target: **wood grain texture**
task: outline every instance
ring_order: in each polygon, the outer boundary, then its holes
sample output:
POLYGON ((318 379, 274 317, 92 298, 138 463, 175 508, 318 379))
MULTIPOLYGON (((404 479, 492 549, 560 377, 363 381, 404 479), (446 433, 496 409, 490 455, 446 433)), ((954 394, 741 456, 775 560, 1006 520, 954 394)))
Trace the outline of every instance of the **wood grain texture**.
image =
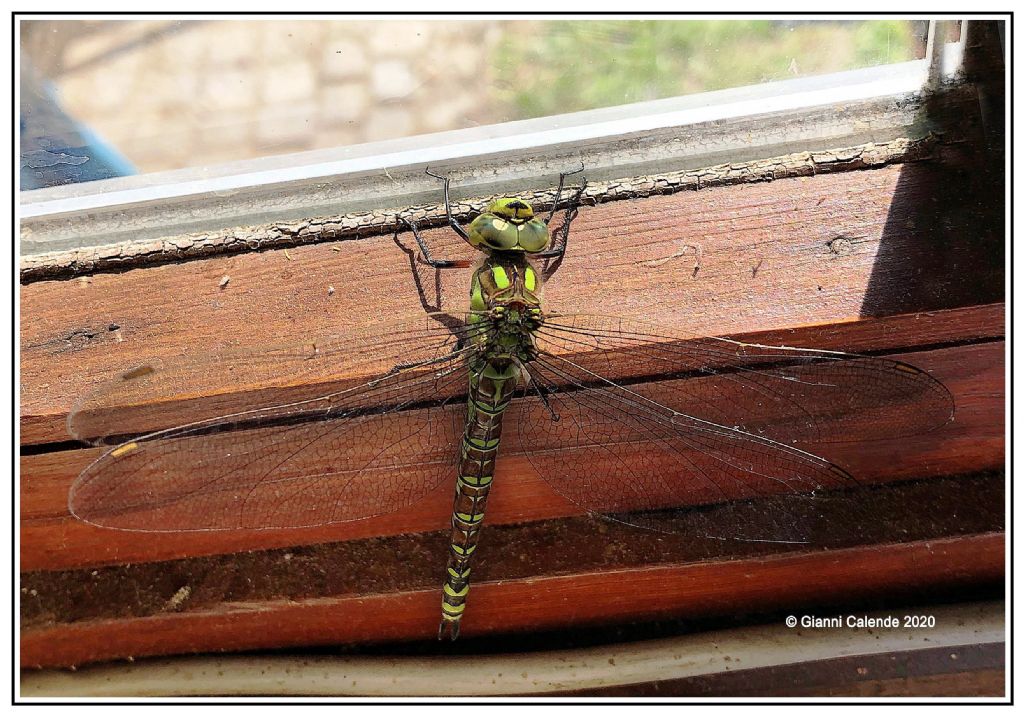
MULTIPOLYGON (((623 523, 591 516, 489 525, 474 573, 480 581, 502 581, 598 571, 618 571, 667 564, 727 561, 933 539, 939 540, 997 531, 1003 524, 1004 481, 999 471, 971 475, 913 480, 816 499, 811 519, 817 527, 804 542, 727 539, 733 529, 772 522, 774 518, 762 499, 741 507, 722 505, 659 515, 658 532, 623 523)), ((166 560, 28 572, 22 573, 22 627, 29 628, 130 616, 147 617, 174 611, 206 611, 237 602, 256 603, 286 599, 296 601, 423 589, 437 586, 439 557, 446 553, 447 533, 438 531, 166 560)))
MULTIPOLYGON (((67 497, 71 482, 101 451, 95 448, 22 457, 22 490, 21 557, 23 570, 52 569, 163 559, 418 532, 443 528, 451 510, 451 482, 446 482, 421 501, 390 515, 309 529, 163 533, 142 534, 101 528, 75 520, 68 512, 67 497)), ((1003 395, 1004 343, 995 342, 895 355, 929 372, 952 392, 956 406, 955 419, 938 430, 909 439, 831 444, 818 449, 819 453, 849 470, 866 484, 927 475, 946 475, 1000 467, 1004 460, 1003 395)), ((489 526, 583 514, 581 509, 553 492, 528 461, 514 454, 498 461, 495 485, 486 516, 489 526)), ((866 330, 862 322, 847 324, 854 336, 866 330)), ((928 319, 904 318, 904 329, 916 322, 927 327, 928 319)), ((938 324, 950 325, 946 312, 935 315, 938 324)), ((906 338, 907 331, 894 332, 906 338)))
MULTIPOLYGON (((23 283, 126 270, 263 249, 281 249, 312 243, 393 233, 397 228, 405 230, 400 218, 408 218, 410 208, 377 210, 182 234, 139 241, 138 236, 123 242, 22 256, 20 276, 23 283)), ((758 182, 850 171, 931 159, 962 153, 963 133, 958 130, 956 140, 951 133, 927 135, 919 139, 899 138, 888 141, 813 152, 807 151, 744 162, 734 162, 688 170, 622 178, 602 182, 591 180, 585 193, 589 204, 758 182)), ((444 203, 413 207, 411 212, 421 224, 447 225, 444 203)), ((494 197, 479 197, 454 204, 453 213, 461 221, 468 221, 486 207, 494 197)), ((545 189, 537 187, 520 195, 538 209, 548 210, 556 197, 556 186, 545 189)), ((965 100, 969 109, 977 103, 976 97, 965 100)), ((324 198, 321 206, 331 204, 324 198)))
MULTIPOLYGON (((470 636, 654 618, 689 617, 757 612, 765 607, 798 609, 818 604, 884 595, 893 598, 981 583, 998 583, 1002 578, 1005 543, 1002 534, 984 534, 971 537, 717 563, 677 565, 478 584, 474 589, 473 606, 464 619, 463 634, 470 636)), ((329 599, 255 604, 225 604, 211 611, 174 613, 142 618, 109 619, 21 631, 22 667, 53 667, 148 655, 357 642, 432 638, 438 601, 436 589, 329 599)))
MULTIPOLYGON (((658 320, 679 336, 736 335, 757 342, 885 354, 924 369, 947 386, 956 400, 956 418, 938 430, 906 439, 830 445, 819 451, 869 484, 884 483, 944 496, 943 507, 904 528, 896 503, 864 522, 867 532, 812 546, 698 553, 682 541, 607 535, 577 526, 581 509, 557 496, 522 457, 499 460, 485 528, 502 558, 483 560, 463 631, 472 636, 665 618, 731 614, 871 597, 974 589, 1003 579, 1002 478, 998 473, 960 483, 964 475, 1003 467, 1005 343, 1001 232, 973 177, 936 161, 609 203, 581 210, 567 256, 545 288, 546 308, 658 320), (556 548, 567 535, 576 540, 566 554, 556 548)), ((437 582, 451 502, 449 484, 393 516, 300 530, 140 535, 97 528, 70 518, 66 497, 72 480, 99 452, 95 449, 61 449, 68 411, 78 398, 117 371, 148 359, 179 360, 225 349, 258 350, 270 343, 368 344, 366 336, 386 335, 391 319, 421 315, 426 306, 459 312, 465 307, 469 271, 436 272, 413 261, 411 236, 401 235, 269 251, 21 287, 21 443, 31 448, 21 459, 22 660, 25 666, 53 666, 140 655, 426 638, 437 628, 437 582), (358 580, 345 568, 345 555, 361 564, 358 580)), ((439 255, 469 257, 448 230, 426 232, 439 255)), ((199 379, 194 387, 200 396, 218 388, 199 379)))
MULTIPOLYGON (((778 181, 584 207, 574 225, 570 252, 545 288, 545 303, 550 311, 604 313, 657 320, 683 335, 722 335, 846 321, 860 317, 942 309, 998 301, 1003 297, 1002 262, 991 246, 999 241, 980 219, 970 190, 951 194, 948 168, 924 162, 866 171, 778 181), (699 272, 694 270, 694 244, 702 247, 699 272)), ((405 234, 250 254, 24 286, 21 295, 21 442, 34 444, 67 440, 64 417, 76 398, 117 371, 146 359, 201 355, 229 346, 249 349, 290 340, 298 344, 382 325, 386 321, 423 312, 413 280, 411 237, 405 234)), ((456 311, 465 309, 469 271, 437 272, 419 265, 416 272, 429 304, 456 311)), ((426 232, 439 255, 472 256, 446 228, 426 232)))

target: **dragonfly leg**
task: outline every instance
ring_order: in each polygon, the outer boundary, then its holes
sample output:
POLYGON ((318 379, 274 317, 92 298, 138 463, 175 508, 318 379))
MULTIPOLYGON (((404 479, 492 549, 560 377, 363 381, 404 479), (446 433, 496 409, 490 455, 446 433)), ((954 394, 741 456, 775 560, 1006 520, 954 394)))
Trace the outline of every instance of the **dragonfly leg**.
POLYGON ((565 178, 582 172, 585 170, 585 165, 581 162, 580 168, 569 172, 564 172, 560 173, 558 186, 553 204, 545 223, 549 224, 557 210, 558 205, 564 186, 565 178))
POLYGON ((550 403, 547 396, 548 391, 536 381, 531 381, 532 385, 548 411, 551 417, 552 421, 556 422, 560 421, 560 416, 554 409, 550 403))
POLYGON ((430 171, 429 166, 425 171, 426 174, 442 181, 447 219, 450 226, 461 238, 472 245, 468 234, 465 230, 452 215, 449 194, 450 182, 450 178, 445 176, 436 174, 430 171))
POLYGON ((429 265, 437 269, 454 268, 468 268, 472 263, 467 260, 457 260, 435 259, 428 245, 421 235, 418 229, 414 223, 404 217, 399 217, 399 220, 407 226, 412 232, 421 252, 422 259, 429 265))
MULTIPOLYGON (((536 254, 537 258, 561 258, 566 251, 570 226, 577 215, 581 197, 587 186, 587 181, 584 177, 566 206, 562 223, 555 234, 552 248, 536 254)), ((582 169, 569 174, 576 173, 582 169)))

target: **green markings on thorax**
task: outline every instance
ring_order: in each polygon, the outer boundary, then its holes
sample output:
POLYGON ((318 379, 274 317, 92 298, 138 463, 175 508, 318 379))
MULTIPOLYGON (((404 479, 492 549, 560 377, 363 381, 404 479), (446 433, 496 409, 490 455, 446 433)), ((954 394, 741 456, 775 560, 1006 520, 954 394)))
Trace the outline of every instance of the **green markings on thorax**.
POLYGON ((527 306, 540 306, 539 298, 535 295, 539 287, 539 281, 536 271, 523 254, 495 254, 488 257, 480 268, 474 272, 470 293, 471 310, 483 312, 504 300, 519 299, 527 306))

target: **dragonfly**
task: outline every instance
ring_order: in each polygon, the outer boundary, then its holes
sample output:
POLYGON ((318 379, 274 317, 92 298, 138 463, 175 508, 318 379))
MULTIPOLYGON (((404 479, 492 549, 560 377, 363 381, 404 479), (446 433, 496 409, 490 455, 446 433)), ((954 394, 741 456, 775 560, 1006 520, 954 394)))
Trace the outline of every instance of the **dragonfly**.
POLYGON ((449 178, 430 173, 443 182, 446 224, 481 256, 478 262, 437 258, 414 221, 402 219, 415 238, 422 262, 437 269, 472 268, 468 310, 373 324, 361 332, 251 351, 222 351, 186 361, 148 361, 123 372, 77 402, 67 420, 71 435, 107 449, 75 479, 69 493, 69 511, 80 520, 106 528, 144 532, 289 529, 323 525, 397 513, 446 485, 454 491, 438 638, 458 638, 496 462, 515 458, 537 473, 560 497, 583 512, 648 530, 672 532, 672 511, 688 511, 687 528, 699 539, 806 543, 815 539, 817 506, 860 485, 852 474, 809 448, 848 439, 894 439, 936 429, 953 419, 954 400, 943 384, 918 367, 883 357, 743 342, 726 337, 689 337, 647 321, 607 315, 568 314, 546 309, 541 299, 546 262, 563 260, 587 184, 565 185, 581 168, 561 175, 549 211, 538 214, 527 200, 508 196, 493 201, 464 227, 452 213, 449 178))

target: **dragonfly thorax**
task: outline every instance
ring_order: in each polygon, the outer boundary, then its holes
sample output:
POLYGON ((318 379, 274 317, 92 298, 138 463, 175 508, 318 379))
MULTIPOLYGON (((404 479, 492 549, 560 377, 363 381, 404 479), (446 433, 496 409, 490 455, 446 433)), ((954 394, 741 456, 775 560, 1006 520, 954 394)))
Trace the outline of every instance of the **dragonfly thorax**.
POLYGON ((490 255, 474 273, 471 289, 471 322, 488 324, 479 339, 487 344, 485 351, 493 361, 503 358, 522 361, 532 360, 535 354, 533 335, 544 319, 539 295, 539 280, 535 270, 524 255, 501 252, 490 255))
POLYGON ((494 318, 499 318, 501 314, 519 313, 527 316, 539 315, 540 304, 540 282, 537 272, 522 253, 496 252, 488 257, 474 273, 470 291, 471 310, 476 313, 490 312, 495 314, 494 318))
POLYGON ((533 333, 539 326, 543 319, 541 309, 537 307, 529 307, 518 302, 514 302, 508 305, 495 306, 491 311, 490 318, 495 334, 508 345, 512 346, 516 342, 528 341, 533 333))

